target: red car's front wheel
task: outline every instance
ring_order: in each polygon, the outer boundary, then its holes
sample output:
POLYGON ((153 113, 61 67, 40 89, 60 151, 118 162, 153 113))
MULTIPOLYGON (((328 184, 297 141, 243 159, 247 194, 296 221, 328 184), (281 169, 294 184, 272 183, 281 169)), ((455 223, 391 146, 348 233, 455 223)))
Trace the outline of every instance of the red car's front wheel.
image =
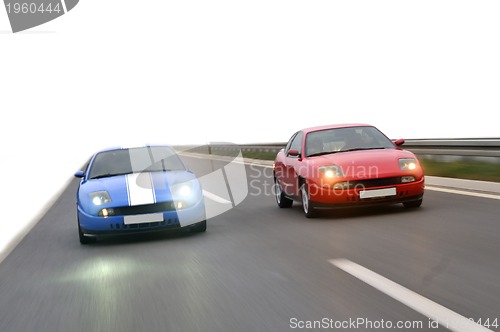
POLYGON ((420 207, 423 201, 423 199, 421 199, 414 201, 404 202, 403 204, 405 208, 416 208, 420 207))
POLYGON ((293 200, 289 199, 285 194, 282 189, 277 178, 275 176, 274 180, 275 188, 275 194, 277 205, 281 208, 288 208, 292 206, 293 202, 293 200))
POLYGON ((301 187, 302 205, 304 213, 307 218, 312 218, 316 216, 317 215, 317 211, 314 207, 312 202, 311 202, 307 186, 308 185, 304 182, 301 187))

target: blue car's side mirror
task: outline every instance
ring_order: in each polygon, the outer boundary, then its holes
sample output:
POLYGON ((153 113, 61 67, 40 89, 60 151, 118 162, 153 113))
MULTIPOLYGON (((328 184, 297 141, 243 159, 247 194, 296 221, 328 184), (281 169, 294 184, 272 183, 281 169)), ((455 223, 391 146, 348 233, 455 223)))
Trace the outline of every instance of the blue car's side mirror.
POLYGON ((74 176, 78 178, 83 178, 85 174, 83 171, 78 171, 76 172, 75 172, 74 176))

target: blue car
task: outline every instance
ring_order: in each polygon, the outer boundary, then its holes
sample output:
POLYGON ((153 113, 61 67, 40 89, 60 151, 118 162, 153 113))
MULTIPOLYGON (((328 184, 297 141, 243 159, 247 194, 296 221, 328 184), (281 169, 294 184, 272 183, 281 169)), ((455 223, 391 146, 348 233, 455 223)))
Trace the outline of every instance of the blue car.
POLYGON ((98 236, 160 231, 186 228, 194 232, 204 232, 206 228, 206 218, 203 191, 199 182, 194 174, 188 170, 174 150, 168 146, 146 146, 134 148, 117 148, 100 151, 93 155, 85 170, 76 172, 75 176, 81 179, 77 193, 77 210, 78 228, 80 243, 85 244, 96 241, 98 236))

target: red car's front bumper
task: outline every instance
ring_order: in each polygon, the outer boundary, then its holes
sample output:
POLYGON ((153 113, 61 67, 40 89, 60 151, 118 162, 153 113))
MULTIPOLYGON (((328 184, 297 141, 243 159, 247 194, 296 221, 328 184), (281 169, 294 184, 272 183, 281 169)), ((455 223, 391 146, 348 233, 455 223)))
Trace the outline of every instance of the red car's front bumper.
POLYGON ((310 200, 314 203, 316 207, 328 207, 333 208, 337 207, 364 206, 384 204, 391 204, 408 202, 422 199, 425 185, 423 176, 420 180, 408 183, 402 183, 384 186, 370 187, 357 186, 353 188, 345 189, 333 189, 329 186, 320 186, 314 183, 308 185, 310 200), (367 192, 373 190, 386 189, 395 187, 395 195, 391 194, 386 196, 367 198, 360 198, 361 191, 367 192))

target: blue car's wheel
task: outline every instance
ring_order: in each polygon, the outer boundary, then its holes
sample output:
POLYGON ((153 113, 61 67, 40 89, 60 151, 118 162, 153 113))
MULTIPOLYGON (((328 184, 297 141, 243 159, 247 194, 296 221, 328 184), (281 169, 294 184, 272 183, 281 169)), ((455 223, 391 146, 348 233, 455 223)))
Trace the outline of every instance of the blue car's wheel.
POLYGON ((190 231, 193 232, 199 233, 200 232, 205 232, 207 227, 206 222, 206 220, 203 220, 203 221, 190 228, 190 231))
POLYGON ((96 242, 97 239, 94 237, 88 237, 84 236, 83 232, 81 230, 80 224, 78 220, 78 231, 80 244, 84 245, 87 244, 96 242))

